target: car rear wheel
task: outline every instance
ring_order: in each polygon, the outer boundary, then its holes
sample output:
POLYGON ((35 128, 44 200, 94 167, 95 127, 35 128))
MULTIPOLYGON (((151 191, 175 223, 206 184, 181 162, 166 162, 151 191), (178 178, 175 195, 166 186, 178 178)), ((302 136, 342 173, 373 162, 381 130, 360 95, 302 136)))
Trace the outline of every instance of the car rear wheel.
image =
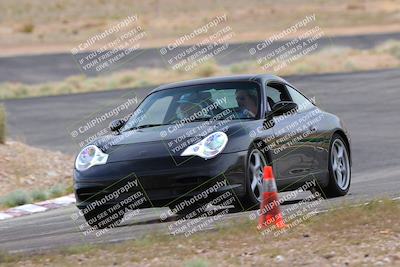
POLYGON ((327 186, 323 187, 319 190, 325 198, 337 197, 346 195, 349 190, 351 181, 351 169, 349 153, 349 149, 346 143, 343 138, 339 135, 335 134, 332 138, 330 146, 329 155, 329 182, 327 186))
POLYGON ((243 200, 243 204, 246 209, 252 209, 259 208, 259 205, 262 199, 263 185, 263 168, 267 165, 267 161, 265 157, 261 151, 253 147, 249 152, 246 167, 246 182, 247 192, 246 196, 243 200))

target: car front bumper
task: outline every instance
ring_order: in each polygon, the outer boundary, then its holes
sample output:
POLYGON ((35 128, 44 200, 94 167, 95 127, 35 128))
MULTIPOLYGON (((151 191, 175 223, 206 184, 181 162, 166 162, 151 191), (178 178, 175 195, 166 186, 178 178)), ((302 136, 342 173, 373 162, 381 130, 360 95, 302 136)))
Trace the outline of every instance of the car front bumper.
MULTIPOLYGON (((130 181, 138 180, 138 187, 144 194, 149 201, 150 206, 162 206, 169 202, 182 197, 192 196, 200 193, 205 189, 220 181, 225 181, 226 186, 218 188, 218 191, 223 192, 231 189, 239 197, 245 195, 245 166, 247 151, 234 152, 236 153, 221 154, 212 159, 206 160, 197 156, 188 159, 183 163, 177 164, 172 157, 145 159, 126 161, 112 162, 102 165, 94 166, 87 170, 82 172, 74 169, 74 188, 78 207, 83 208, 95 200, 99 199, 120 189, 130 181)), ((115 204, 135 193, 133 190, 128 192, 122 192, 118 197, 107 202, 109 204, 115 204)))

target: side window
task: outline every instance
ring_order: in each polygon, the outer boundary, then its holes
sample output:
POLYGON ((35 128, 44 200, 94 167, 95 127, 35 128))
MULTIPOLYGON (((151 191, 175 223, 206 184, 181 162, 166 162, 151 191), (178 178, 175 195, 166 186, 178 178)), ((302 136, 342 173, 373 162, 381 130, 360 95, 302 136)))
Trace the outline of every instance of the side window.
POLYGON ((277 83, 269 83, 266 88, 267 92, 266 92, 268 104, 269 104, 270 108, 272 108, 272 106, 278 102, 283 101, 291 101, 291 99, 288 93, 285 85, 277 83))
POLYGON ((288 86, 286 86, 291 97, 293 102, 295 102, 298 106, 298 111, 301 112, 311 109, 314 106, 310 100, 309 100, 295 89, 287 85, 288 86))

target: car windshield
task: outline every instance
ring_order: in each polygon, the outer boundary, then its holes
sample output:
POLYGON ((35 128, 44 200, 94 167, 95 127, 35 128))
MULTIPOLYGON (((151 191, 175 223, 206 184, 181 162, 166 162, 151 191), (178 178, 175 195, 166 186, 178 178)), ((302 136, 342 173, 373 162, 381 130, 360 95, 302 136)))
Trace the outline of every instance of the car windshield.
POLYGON ((259 117, 260 101, 260 91, 258 83, 247 81, 249 82, 234 82, 205 84, 190 86, 180 87, 158 91, 150 95, 142 102, 129 119, 122 130, 125 131, 133 129, 178 123, 188 123, 197 121, 216 120, 251 120, 259 117))

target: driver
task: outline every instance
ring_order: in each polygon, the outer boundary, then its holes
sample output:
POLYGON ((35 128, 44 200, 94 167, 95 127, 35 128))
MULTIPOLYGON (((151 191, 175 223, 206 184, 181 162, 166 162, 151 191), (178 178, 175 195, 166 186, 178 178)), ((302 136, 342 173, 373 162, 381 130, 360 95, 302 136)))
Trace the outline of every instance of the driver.
POLYGON ((258 99, 256 90, 241 89, 237 89, 235 95, 236 93, 236 100, 238 104, 239 108, 239 113, 238 111, 239 118, 255 118, 257 113, 258 108, 257 103, 257 99, 258 99))
POLYGON ((195 96, 197 95, 192 93, 188 93, 182 95, 177 102, 179 105, 177 109, 177 118, 180 119, 188 118, 198 112, 201 111, 202 107, 198 102, 200 100, 195 96))

